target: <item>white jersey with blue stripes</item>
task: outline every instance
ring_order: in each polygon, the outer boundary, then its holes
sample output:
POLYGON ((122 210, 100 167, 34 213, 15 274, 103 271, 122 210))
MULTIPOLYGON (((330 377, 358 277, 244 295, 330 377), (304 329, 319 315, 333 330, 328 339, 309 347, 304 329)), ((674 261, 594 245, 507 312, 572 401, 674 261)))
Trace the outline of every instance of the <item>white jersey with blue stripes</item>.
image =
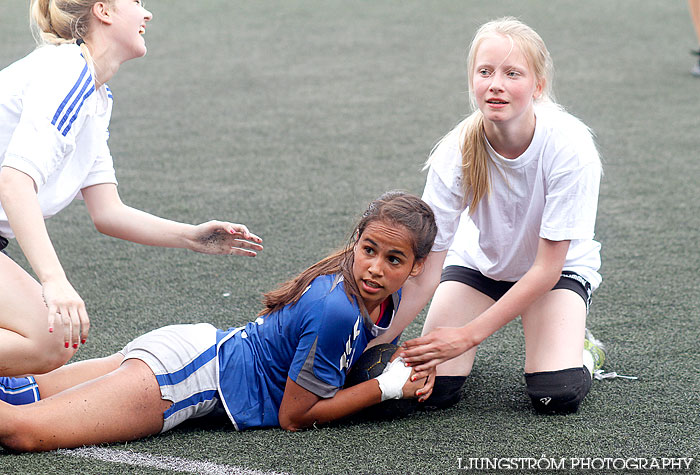
MULTIPOLYGON (((94 74, 76 44, 41 46, 28 55, 0 71, 0 166, 13 168, 24 172, 34 180, 43 216, 47 218, 54 215, 67 206, 73 199, 82 197, 79 191, 88 186, 103 183, 117 183, 111 155, 107 144, 109 123, 112 107, 112 95, 107 85, 95 89, 94 74)), ((14 237, 5 213, 0 206, 0 236, 14 237)))

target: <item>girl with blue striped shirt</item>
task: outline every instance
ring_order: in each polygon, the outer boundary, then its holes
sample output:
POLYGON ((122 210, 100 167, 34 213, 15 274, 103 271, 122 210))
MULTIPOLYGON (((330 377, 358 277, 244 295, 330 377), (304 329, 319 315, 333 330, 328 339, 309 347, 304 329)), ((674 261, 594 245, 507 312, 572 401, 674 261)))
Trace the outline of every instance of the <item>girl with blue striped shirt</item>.
POLYGON ((146 245, 182 248, 204 253, 253 256, 262 249, 261 240, 243 225, 214 221, 195 226, 166 220, 126 206, 120 201, 112 158, 107 143, 113 99, 107 83, 125 61, 143 56, 147 53, 143 35, 152 16, 137 0, 31 0, 30 14, 39 45, 35 51, 0 71, 0 251, 6 247, 10 238, 16 238, 37 277, 38 282, 2 251, 0 258, 0 396, 27 385, 7 377, 31 373, 46 373, 66 363, 88 336, 89 320, 85 304, 66 276, 48 235, 44 220, 58 213, 76 198, 83 199, 96 228, 104 234, 146 245))

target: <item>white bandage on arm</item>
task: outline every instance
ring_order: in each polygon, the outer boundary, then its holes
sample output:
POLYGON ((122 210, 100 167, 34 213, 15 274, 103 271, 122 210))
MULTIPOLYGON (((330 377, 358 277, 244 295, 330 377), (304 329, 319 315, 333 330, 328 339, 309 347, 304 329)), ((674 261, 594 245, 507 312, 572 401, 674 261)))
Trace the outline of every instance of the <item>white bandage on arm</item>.
POLYGON ((381 391, 381 400, 384 401, 391 399, 401 399, 403 395, 403 388, 411 373, 411 368, 406 366, 402 358, 398 357, 387 365, 384 369, 381 375, 376 377, 381 391))

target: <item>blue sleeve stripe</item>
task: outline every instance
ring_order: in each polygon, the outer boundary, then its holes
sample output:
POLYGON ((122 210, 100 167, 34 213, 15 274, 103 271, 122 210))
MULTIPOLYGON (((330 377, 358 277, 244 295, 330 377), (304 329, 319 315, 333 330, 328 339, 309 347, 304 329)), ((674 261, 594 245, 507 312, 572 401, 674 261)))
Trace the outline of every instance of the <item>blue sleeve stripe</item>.
POLYGON ((180 383, 214 358, 217 354, 216 345, 213 345, 188 364, 179 370, 171 373, 157 375, 156 378, 160 386, 169 385, 174 385, 180 383))
POLYGON ((65 128, 61 134, 65 137, 70 130, 74 121, 76 120, 80 110, 82 107, 85 101, 95 90, 94 85, 92 85, 88 91, 84 94, 80 103, 78 107, 65 128))
MULTIPOLYGON (((88 97, 94 89, 94 84, 92 80, 92 76, 89 74, 81 89, 71 104, 65 112, 57 127, 60 132, 61 130, 78 103, 82 99, 84 101, 86 97, 88 97), (89 86, 91 90, 86 93, 89 86)), ((64 129, 62 133, 64 136, 67 134, 67 130, 64 129)), ((79 106, 82 107, 82 101, 79 106)))
POLYGON ((88 67, 86 63, 78 79, 70 91, 66 96, 59 106, 54 115, 51 124, 55 126, 58 119, 66 105, 70 100, 70 99, 79 87, 88 71, 88 67))
POLYGON ((166 419, 179 411, 188 407, 196 405, 200 403, 214 399, 217 395, 218 391, 214 390, 208 390, 193 395, 186 399, 177 402, 172 404, 169 409, 164 412, 163 415, 164 419, 166 419))

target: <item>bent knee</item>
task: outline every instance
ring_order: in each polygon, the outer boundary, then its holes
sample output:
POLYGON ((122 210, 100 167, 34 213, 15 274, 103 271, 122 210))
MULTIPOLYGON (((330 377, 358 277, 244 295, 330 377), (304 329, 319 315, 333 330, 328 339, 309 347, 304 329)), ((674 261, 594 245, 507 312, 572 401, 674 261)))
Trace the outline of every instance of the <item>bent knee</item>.
POLYGON ((575 413, 591 387, 591 377, 586 368, 571 368, 555 371, 531 373, 525 374, 527 392, 536 411, 543 414, 564 414, 575 413))
POLYGON ((70 360, 77 350, 71 349, 66 349, 63 345, 62 341, 60 345, 53 342, 50 344, 34 352, 33 356, 27 361, 27 367, 23 369, 22 374, 43 374, 54 370, 64 365, 70 360))

